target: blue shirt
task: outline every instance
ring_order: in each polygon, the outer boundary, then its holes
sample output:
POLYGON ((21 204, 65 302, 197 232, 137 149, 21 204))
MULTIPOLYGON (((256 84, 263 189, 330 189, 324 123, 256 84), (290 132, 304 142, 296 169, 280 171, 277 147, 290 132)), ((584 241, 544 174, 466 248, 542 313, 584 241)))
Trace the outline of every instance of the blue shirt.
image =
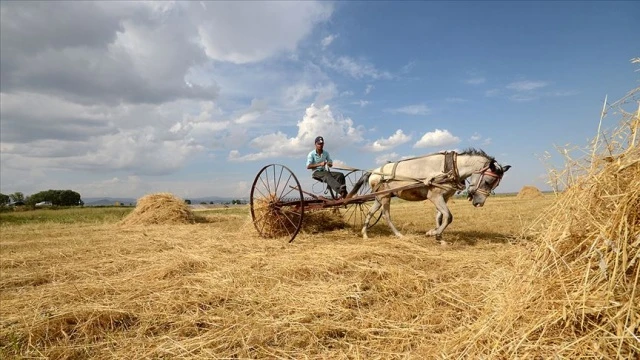
MULTIPOLYGON (((333 162, 328 151, 324 150, 323 150, 322 154, 317 154, 316 150, 314 149, 309 153, 307 157, 306 166, 308 166, 311 164, 317 164, 325 161, 329 163, 333 163, 333 162)), ((313 174, 314 172, 326 170, 322 167, 316 167, 318 168, 311 169, 313 174)))

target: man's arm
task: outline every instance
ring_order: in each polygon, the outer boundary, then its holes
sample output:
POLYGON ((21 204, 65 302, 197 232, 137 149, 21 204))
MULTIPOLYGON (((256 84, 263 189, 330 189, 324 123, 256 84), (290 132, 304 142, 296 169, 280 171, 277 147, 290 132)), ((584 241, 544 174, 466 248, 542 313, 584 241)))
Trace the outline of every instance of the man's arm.
POLYGON ((333 162, 330 156, 329 152, 326 152, 326 164, 330 167, 332 167, 333 166, 333 162))
POLYGON ((307 157, 307 164, 306 168, 309 169, 313 169, 324 166, 326 162, 314 163, 314 162, 312 154, 311 152, 307 157))

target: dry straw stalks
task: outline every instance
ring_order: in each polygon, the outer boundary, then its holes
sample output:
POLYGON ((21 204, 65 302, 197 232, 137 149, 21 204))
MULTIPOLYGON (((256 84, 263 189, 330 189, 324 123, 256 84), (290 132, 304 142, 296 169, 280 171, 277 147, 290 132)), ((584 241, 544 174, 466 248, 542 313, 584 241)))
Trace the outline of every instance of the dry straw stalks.
POLYGON ((121 221, 121 225, 142 225, 165 224, 182 224, 195 223, 195 216, 183 200, 170 193, 157 193, 144 196, 137 201, 136 208, 126 217, 121 221))
POLYGON ((632 113, 624 110, 624 106, 638 107, 639 88, 609 107, 609 111, 617 110, 622 117, 621 125, 609 135, 601 134, 596 138, 586 158, 579 160, 570 159, 570 151, 562 152, 567 160, 565 169, 555 173, 558 177, 551 180, 565 179, 565 188, 552 208, 545 212, 530 229, 528 235, 537 240, 518 262, 521 270, 508 275, 496 274, 496 292, 488 294, 486 312, 471 326, 459 332, 446 346, 446 355, 454 357, 483 358, 533 358, 538 356, 567 358, 640 359, 640 291, 637 287, 640 271, 640 153, 638 133, 640 126, 640 108, 632 113))

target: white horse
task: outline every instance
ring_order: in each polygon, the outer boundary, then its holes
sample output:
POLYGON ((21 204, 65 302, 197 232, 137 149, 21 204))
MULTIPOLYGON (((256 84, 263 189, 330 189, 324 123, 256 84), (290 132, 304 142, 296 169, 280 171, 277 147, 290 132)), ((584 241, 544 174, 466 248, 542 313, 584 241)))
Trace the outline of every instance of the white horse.
POLYGON ((441 240, 442 233, 452 221, 453 217, 447 206, 447 202, 456 191, 464 189, 466 179, 470 177, 470 185, 468 189, 468 197, 474 206, 479 207, 483 206, 486 199, 498 185, 503 175, 511 166, 502 166, 492 157, 481 150, 469 149, 461 153, 450 152, 444 153, 437 153, 386 164, 372 171, 369 175, 368 181, 373 192, 384 192, 375 198, 375 202, 366 217, 362 230, 363 238, 367 239, 367 231, 371 217, 382 206, 382 216, 396 236, 403 237, 391 222, 390 213, 390 200, 393 195, 405 200, 414 201, 430 200, 435 206, 437 210, 436 219, 436 227, 426 232, 427 236, 435 236, 437 240, 441 240))

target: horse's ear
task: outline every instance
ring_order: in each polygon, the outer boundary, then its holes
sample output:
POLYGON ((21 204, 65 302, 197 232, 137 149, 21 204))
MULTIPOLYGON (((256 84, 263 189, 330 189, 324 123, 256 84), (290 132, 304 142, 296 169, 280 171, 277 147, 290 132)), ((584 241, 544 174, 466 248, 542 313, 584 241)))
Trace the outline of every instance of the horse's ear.
POLYGON ((504 165, 506 166, 502 167, 503 171, 504 172, 508 171, 511 167, 511 165, 504 165))

